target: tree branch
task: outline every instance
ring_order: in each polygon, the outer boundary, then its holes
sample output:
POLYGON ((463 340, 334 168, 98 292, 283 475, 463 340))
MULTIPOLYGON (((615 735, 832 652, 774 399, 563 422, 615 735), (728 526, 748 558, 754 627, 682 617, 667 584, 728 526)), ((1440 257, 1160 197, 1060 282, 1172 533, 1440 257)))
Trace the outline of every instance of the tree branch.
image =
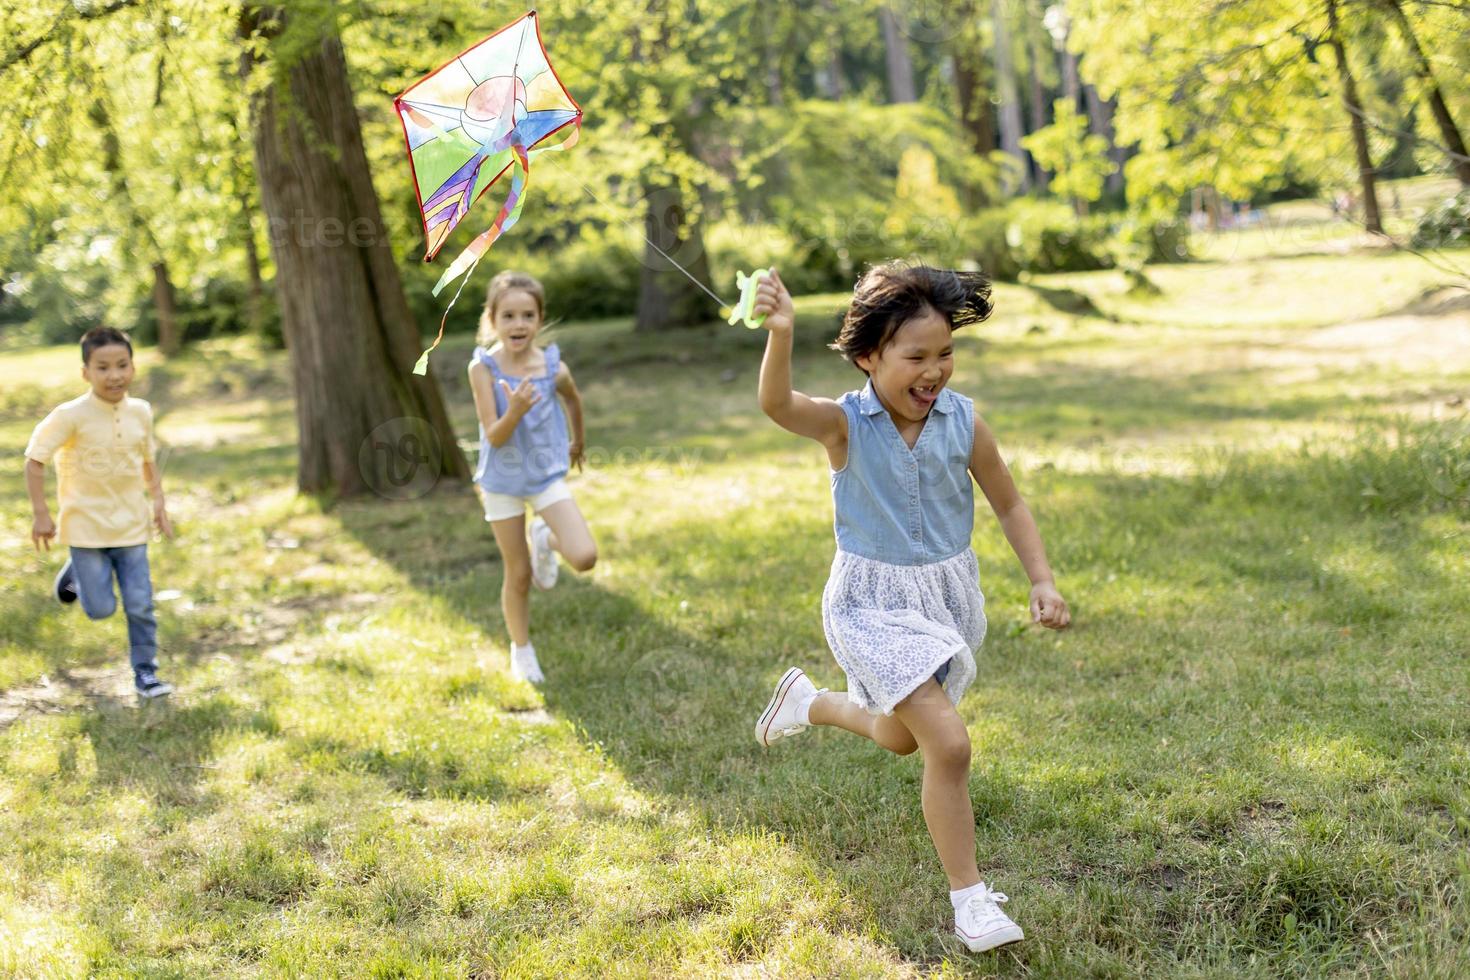
POLYGON ((0 63, 0 71, 6 70, 19 62, 26 61, 39 47, 53 39, 58 30, 71 15, 81 20, 91 20, 100 18, 138 4, 139 0, 113 0, 104 6, 80 11, 71 3, 66 4, 45 32, 11 52, 6 53, 0 63))

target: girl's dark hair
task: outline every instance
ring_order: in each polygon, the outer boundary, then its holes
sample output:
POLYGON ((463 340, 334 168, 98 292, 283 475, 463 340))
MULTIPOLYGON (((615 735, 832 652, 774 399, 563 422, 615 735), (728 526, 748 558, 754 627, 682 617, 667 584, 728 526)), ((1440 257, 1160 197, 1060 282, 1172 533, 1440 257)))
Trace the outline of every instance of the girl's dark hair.
POLYGON ((990 280, 981 273, 939 269, 896 261, 873 267, 864 274, 857 284, 836 341, 830 346, 850 362, 884 348, 904 323, 931 310, 945 317, 952 330, 986 320, 992 311, 990 280))
POLYGON ((128 335, 114 328, 98 326, 88 330, 81 339, 80 343, 82 359, 85 366, 89 362, 90 356, 95 350, 105 346, 114 345, 121 345, 128 348, 130 359, 133 355, 133 348, 128 335))

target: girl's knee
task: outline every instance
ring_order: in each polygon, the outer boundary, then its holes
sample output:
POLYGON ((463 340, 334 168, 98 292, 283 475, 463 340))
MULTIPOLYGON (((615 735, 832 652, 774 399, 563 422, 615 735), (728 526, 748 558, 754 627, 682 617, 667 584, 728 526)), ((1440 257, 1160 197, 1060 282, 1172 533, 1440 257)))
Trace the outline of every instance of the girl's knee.
POLYGON ((913 754, 918 748, 918 742, 910 735, 902 736, 889 736, 879 743, 885 748, 899 756, 907 756, 913 754))
POLYGON ((573 549, 571 553, 562 555, 576 572, 589 572, 595 565, 598 557, 595 545, 590 545, 583 549, 573 549))
POLYGON ((948 772, 968 772, 972 755, 971 744, 968 733, 961 727, 957 732, 947 733, 933 744, 926 747, 925 758, 926 762, 948 772))
POLYGON ((529 562, 521 563, 506 563, 505 570, 505 588, 511 590, 528 594, 532 581, 532 572, 529 562))
POLYGON ((83 603, 83 610, 90 620, 102 620, 110 617, 116 612, 116 600, 111 595, 105 600, 88 605, 83 603))

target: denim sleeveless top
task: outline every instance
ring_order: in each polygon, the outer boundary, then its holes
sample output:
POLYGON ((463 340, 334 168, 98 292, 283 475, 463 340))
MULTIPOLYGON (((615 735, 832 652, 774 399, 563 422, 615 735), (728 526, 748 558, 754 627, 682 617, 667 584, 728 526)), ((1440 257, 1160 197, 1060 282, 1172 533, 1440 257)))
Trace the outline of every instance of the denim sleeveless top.
MULTIPOLYGON (((540 492, 569 472, 569 439, 566 419, 556 393, 555 381, 560 359, 558 346, 552 343, 544 350, 546 365, 545 376, 529 379, 541 398, 519 421, 509 440, 497 448, 491 445, 482 425, 480 431, 479 461, 474 476, 475 482, 486 491, 526 498, 540 492)), ((522 378, 505 373, 486 349, 476 346, 470 363, 481 362, 492 372, 497 414, 502 417, 508 410, 508 397, 499 382, 504 379, 515 390, 522 378)))
POLYGON ((946 388, 941 391, 912 450, 907 446, 870 383, 863 390, 848 392, 837 400, 848 418, 848 453, 845 468, 832 472, 836 538, 839 550, 895 565, 920 565, 946 560, 970 548, 974 517, 974 500, 969 465, 974 437, 973 401, 946 388))

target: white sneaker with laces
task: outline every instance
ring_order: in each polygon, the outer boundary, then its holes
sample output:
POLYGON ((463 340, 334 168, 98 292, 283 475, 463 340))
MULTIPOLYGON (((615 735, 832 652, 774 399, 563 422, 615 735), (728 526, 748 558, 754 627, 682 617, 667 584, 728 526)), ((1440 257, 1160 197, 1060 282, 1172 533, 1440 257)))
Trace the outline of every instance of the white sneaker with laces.
POLYGON ((543 590, 551 589, 557 582, 559 570, 557 556, 550 544, 550 527, 542 518, 536 517, 530 527, 531 560, 534 585, 543 590))
POLYGON ((1022 929, 999 908, 999 904, 1008 902, 1008 896, 992 890, 981 881, 974 894, 970 895, 956 911, 955 933, 972 952, 981 952, 1021 940, 1025 937, 1022 929))
POLYGON ((756 739, 765 747, 784 737, 799 734, 810 726, 798 720, 798 708, 806 700, 826 690, 818 691, 801 669, 792 667, 783 675, 765 709, 758 719, 755 728, 756 739))
POLYGON ((534 684, 540 684, 545 681, 545 677, 541 669, 533 647, 513 647, 511 655, 511 673, 516 678, 534 684))

